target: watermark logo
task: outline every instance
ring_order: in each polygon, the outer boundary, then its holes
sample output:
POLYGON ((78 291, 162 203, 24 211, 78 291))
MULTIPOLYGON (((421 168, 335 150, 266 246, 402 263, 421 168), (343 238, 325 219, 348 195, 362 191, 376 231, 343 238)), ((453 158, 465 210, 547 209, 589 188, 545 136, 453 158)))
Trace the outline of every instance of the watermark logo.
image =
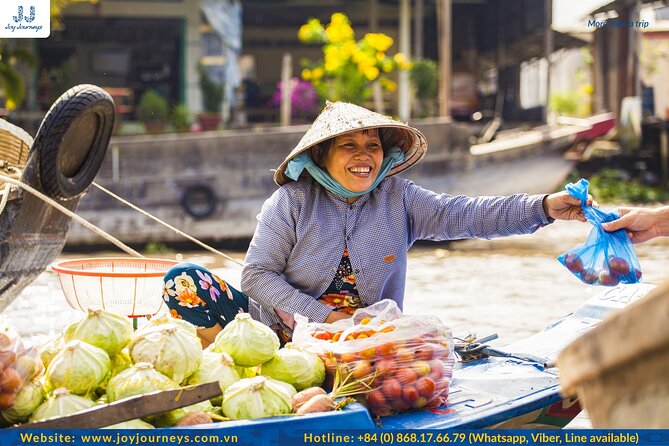
POLYGON ((586 23, 589 28, 595 27, 593 28, 640 28, 645 29, 649 27, 649 22, 644 20, 634 21, 599 21, 591 19, 586 23))
POLYGON ((50 32, 50 0, 2 0, 3 5, 0 9, 0 38, 45 38, 49 36, 50 32))

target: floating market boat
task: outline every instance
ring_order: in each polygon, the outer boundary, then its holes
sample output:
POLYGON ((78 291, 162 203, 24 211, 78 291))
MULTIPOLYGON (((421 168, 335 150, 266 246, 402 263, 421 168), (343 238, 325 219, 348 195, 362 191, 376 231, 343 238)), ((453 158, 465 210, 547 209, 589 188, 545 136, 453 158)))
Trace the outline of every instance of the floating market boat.
MULTIPOLYGON (((517 428, 563 428, 581 411, 577 398, 564 398, 560 393, 558 369, 553 366, 557 356, 566 346, 595 326, 606 316, 645 296, 655 286, 647 284, 633 284, 608 288, 588 300, 572 314, 558 321, 537 334, 526 339, 498 348, 479 346, 479 351, 489 356, 469 362, 456 362, 447 403, 441 407, 409 412, 373 419, 363 406, 354 403, 338 413, 314 414, 297 417, 282 417, 260 420, 236 421, 213 425, 223 430, 229 429, 239 435, 249 434, 260 428, 274 431, 286 445, 306 430, 332 431, 338 429, 436 429, 517 428)), ((189 426, 189 428, 211 428, 212 425, 189 426)))
MULTIPOLYGON (((462 360, 456 363, 447 401, 441 407, 411 411, 374 419, 365 407, 356 403, 349 405, 341 411, 310 414, 302 416, 268 418, 188 426, 187 429, 214 429, 222 435, 252 436, 261 430, 265 439, 280 439, 283 444, 291 444, 291 439, 302 441, 305 430, 317 436, 322 433, 337 434, 337 429, 373 432, 378 428, 397 430, 419 429, 424 430, 496 428, 563 428, 581 411, 577 398, 565 398, 560 393, 558 370, 554 366, 555 358, 566 346, 598 324, 603 318, 638 300, 655 288, 652 284, 634 284, 607 288, 587 301, 572 314, 558 321, 536 335, 500 348, 494 348, 482 341, 461 345, 458 349, 462 360)), ((161 412, 178 396, 184 406, 211 398, 219 384, 215 382, 188 388, 137 396, 68 416, 19 426, 24 429, 37 428, 86 428, 101 427, 126 419, 161 412), (160 405, 152 406, 154 400, 160 405)))
POLYGON ((7 307, 62 251, 71 218, 60 211, 34 193, 30 189, 51 199, 57 204, 72 212, 76 210, 80 200, 97 174, 104 158, 113 127, 114 109, 112 98, 103 90, 93 85, 80 85, 67 91, 51 107, 41 124, 34 139, 22 129, 0 118, 0 173, 5 178, 0 180, 1 197, 0 206, 0 311, 7 307), (26 188, 15 182, 20 181, 26 188))

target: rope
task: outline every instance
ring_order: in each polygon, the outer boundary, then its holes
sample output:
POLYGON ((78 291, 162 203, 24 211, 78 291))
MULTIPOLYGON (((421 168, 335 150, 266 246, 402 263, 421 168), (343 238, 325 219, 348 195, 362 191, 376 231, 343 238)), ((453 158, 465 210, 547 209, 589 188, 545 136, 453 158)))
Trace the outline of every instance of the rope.
POLYGON ((4 211, 8 198, 11 186, 9 183, 6 183, 4 189, 2 193, 3 194, 2 198, 0 202, 0 215, 4 211))
POLYGON ((244 266, 245 264, 206 244, 171 225, 161 220, 157 217, 131 203, 102 186, 94 182, 92 184, 100 190, 147 217, 164 226, 178 234, 195 243, 205 249, 215 254, 219 255, 232 262, 241 266, 244 266))
POLYGON ((123 243, 100 228, 94 225, 39 191, 28 185, 20 181, 7 176, 0 174, 0 179, 19 187, 27 191, 33 195, 41 199, 58 210, 76 221, 113 244, 131 256, 140 258, 144 258, 144 256, 123 243))

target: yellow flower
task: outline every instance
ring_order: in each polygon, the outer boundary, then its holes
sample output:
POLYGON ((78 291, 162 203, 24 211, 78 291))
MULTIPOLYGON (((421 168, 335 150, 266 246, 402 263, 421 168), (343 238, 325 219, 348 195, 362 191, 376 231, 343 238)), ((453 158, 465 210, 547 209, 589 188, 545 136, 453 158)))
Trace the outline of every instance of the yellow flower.
POLYGON ((7 98, 6 101, 5 105, 8 110, 14 110, 17 108, 17 104, 11 99, 7 98))
POLYGON ((327 41, 331 43, 341 43, 354 37, 354 33, 353 30, 348 23, 338 24, 331 23, 325 28, 325 32, 327 37, 327 41))
POLYGON ((381 66, 382 70, 386 73, 389 73, 393 71, 394 65, 393 61, 389 59, 386 58, 381 64, 381 66))
POLYGON ((381 78, 380 81, 382 88, 387 91, 391 93, 396 91, 397 89, 397 84, 393 81, 389 79, 385 78, 381 78))
POLYGON ((298 39, 302 42, 307 42, 309 34, 309 27, 306 23, 299 28, 298 35, 298 39))
POLYGON ((376 66, 373 66, 365 68, 363 72, 367 79, 371 81, 377 78, 379 74, 379 70, 376 66))
POLYGON ((310 80, 312 77, 312 72, 310 69, 304 68, 301 73, 301 77, 305 80, 310 80))
POLYGON ((393 39, 390 37, 382 33, 369 33, 365 35, 364 40, 373 48, 381 52, 385 52, 393 43, 393 39))
POLYGON ((322 38, 324 31, 324 29, 321 23, 318 19, 312 18, 307 21, 307 23, 301 26, 298 32, 298 39, 305 43, 311 43, 322 42, 322 38))
POLYGON ((322 78, 324 74, 324 72, 323 68, 319 67, 316 67, 311 73, 312 79, 317 80, 322 78))
POLYGON ((411 64, 404 54, 400 53, 398 53, 393 56, 393 59, 400 69, 406 70, 410 68, 411 68, 411 64))
POLYGON ((344 24, 348 24, 349 21, 346 15, 340 12, 336 12, 331 15, 331 23, 334 24, 339 25, 344 24))

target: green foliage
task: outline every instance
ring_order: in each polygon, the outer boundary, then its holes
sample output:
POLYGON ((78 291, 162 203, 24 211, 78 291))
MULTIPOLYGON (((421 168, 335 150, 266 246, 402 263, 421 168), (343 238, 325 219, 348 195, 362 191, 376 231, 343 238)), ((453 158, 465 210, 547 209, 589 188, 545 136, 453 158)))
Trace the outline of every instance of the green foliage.
POLYGON ((552 95, 550 99, 550 107, 555 114, 563 116, 576 116, 579 108, 579 99, 576 93, 571 92, 569 93, 557 93, 552 95))
POLYGON ((421 117, 432 116, 436 107, 436 101, 438 94, 438 67, 435 61, 428 59, 414 60, 410 72, 410 78, 415 90, 416 100, 416 116, 421 117))
POLYGON ((184 104, 177 104, 172 108, 170 116, 170 120, 172 124, 177 132, 187 132, 191 124, 190 113, 188 107, 184 104))
POLYGON ((199 83, 201 91, 204 111, 208 113, 220 113, 222 109, 222 104, 224 93, 224 84, 215 82, 207 73, 206 67, 200 65, 198 66, 199 78, 199 83))
MULTIPOLYGON (((598 202, 624 202, 636 204, 651 203, 669 200, 669 191, 665 188, 661 188, 647 185, 635 178, 631 178, 629 174, 623 170, 608 168, 604 168, 595 174, 588 177, 589 185, 589 192, 598 202)), ((579 171, 574 171, 570 176, 566 183, 578 181, 582 176, 579 171)))
POLYGON ((141 97, 138 107, 137 114, 138 119, 145 123, 158 123, 165 122, 168 116, 169 106, 167 100, 154 90, 150 89, 145 92, 141 97))
POLYGON ((152 242, 147 242, 146 247, 145 245, 144 253, 148 255, 159 254, 163 254, 170 251, 167 245, 161 242, 150 241, 152 242))
POLYGON ((438 69, 437 64, 435 61, 428 59, 420 59, 414 61, 410 73, 410 79, 415 88, 416 96, 417 98, 422 100, 433 99, 437 97, 438 89, 438 69))
POLYGON ((0 41, 0 86, 4 93, 6 103, 5 106, 10 110, 18 108, 23 102, 25 95, 25 83, 21 75, 17 70, 17 65, 21 63, 31 67, 35 61, 33 54, 29 51, 19 48, 12 48, 7 42, 0 41))

